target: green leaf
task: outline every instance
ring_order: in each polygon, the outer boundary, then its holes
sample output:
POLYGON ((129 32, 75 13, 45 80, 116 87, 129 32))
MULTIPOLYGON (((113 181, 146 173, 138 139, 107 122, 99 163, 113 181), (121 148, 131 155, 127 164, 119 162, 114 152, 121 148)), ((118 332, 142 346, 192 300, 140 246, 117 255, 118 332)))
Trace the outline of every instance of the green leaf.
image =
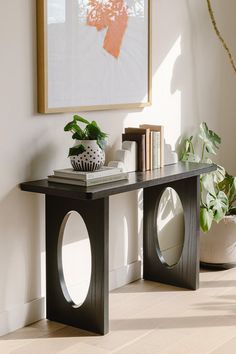
POLYGON ((68 157, 71 156, 75 156, 75 155, 77 156, 81 154, 85 151, 86 151, 86 147, 85 149, 84 145, 80 144, 78 145, 77 145, 69 149, 69 153, 68 157))
POLYGON ((107 134, 101 131, 99 127, 98 126, 91 123, 92 124, 87 125, 85 129, 86 133, 88 137, 88 139, 95 140, 104 140, 107 136, 107 134))
POLYGON ((189 162, 198 162, 196 163, 200 162, 200 157, 198 155, 194 154, 191 152, 186 152, 182 158, 181 159, 182 161, 189 162))
POLYGON ((189 137, 191 138, 186 138, 184 141, 183 147, 183 151, 180 159, 183 161, 188 161, 188 158, 190 154, 194 155, 194 150, 192 142, 193 136, 189 137))
POLYGON ((221 191, 216 195, 218 196, 211 195, 213 194, 208 193, 207 198, 207 204, 208 208, 212 210, 214 213, 214 220, 217 222, 221 221, 224 217, 227 212, 228 208, 228 199, 226 195, 223 191, 221 191))
POLYGON ((90 124, 90 122, 84 118, 80 116, 76 115, 73 116, 74 122, 78 122, 77 121, 84 123, 85 124, 90 124))
POLYGON ((72 139, 83 140, 87 139, 86 138, 86 136, 84 132, 84 131, 80 130, 82 131, 76 132, 72 135, 72 139))
POLYGON ((211 154, 216 154, 217 149, 219 149, 219 146, 221 142, 221 139, 216 133, 209 129, 208 128, 207 124, 204 122, 200 124, 200 131, 199 138, 203 141, 206 151, 211 154))
POLYGON ((228 215, 236 215, 236 207, 231 207, 233 208, 230 208, 227 214, 228 215))
POLYGON ((64 128, 64 131, 71 131, 74 127, 74 122, 73 121, 69 122, 64 128))
POLYGON ((212 173, 214 180, 215 183, 217 184, 224 180, 225 178, 226 173, 224 168, 222 166, 218 165, 217 166, 217 170, 213 172, 212 173))
POLYGON ((206 174, 201 176, 201 183, 203 188, 209 193, 215 196, 216 195, 216 191, 215 191, 213 175, 211 174, 206 174))
POLYGON ((200 162, 205 163, 212 164, 212 160, 208 157, 207 157, 201 160, 203 161, 200 162))
MULTIPOLYGON (((77 133, 79 137, 80 136, 83 136, 83 130, 79 127, 75 121, 73 121, 69 122, 64 128, 64 131, 69 131, 73 133, 73 134, 77 133)), ((74 140, 74 135, 72 137, 74 140)))
POLYGON ((100 129, 98 127, 92 124, 90 124, 85 128, 89 139, 93 140, 97 140, 97 138, 99 138, 101 130, 100 132, 100 129))
POLYGON ((218 185, 219 190, 222 190, 227 196, 229 200, 229 206, 232 207, 232 205, 236 200, 236 178, 231 175, 230 176, 227 172, 223 181, 219 182, 218 185))
POLYGON ((200 226, 202 231, 204 232, 208 232, 210 230, 214 216, 214 215, 213 211, 204 207, 203 207, 201 208, 200 209, 200 226))

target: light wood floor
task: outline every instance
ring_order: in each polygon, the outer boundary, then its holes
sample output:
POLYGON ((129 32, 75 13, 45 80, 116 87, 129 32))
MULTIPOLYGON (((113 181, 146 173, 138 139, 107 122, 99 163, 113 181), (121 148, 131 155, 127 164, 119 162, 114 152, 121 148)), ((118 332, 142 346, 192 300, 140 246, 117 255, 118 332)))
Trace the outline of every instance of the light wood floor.
POLYGON ((138 281, 110 293, 110 333, 105 336, 91 336, 74 328, 44 320, 0 338, 0 354, 7 354, 81 354, 104 354, 111 353, 134 354, 155 354, 159 353, 172 354, 204 354, 208 353, 221 354, 236 354, 236 269, 214 272, 206 271, 201 273, 200 277, 201 281, 200 289, 196 291, 189 291, 161 284, 144 281, 138 281))

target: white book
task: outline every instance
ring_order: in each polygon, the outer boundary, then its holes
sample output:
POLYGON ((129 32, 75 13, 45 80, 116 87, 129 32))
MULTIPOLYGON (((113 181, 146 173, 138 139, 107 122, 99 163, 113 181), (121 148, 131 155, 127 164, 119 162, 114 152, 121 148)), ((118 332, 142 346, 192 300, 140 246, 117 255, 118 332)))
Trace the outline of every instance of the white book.
POLYGON ((160 132, 157 132, 157 168, 160 168, 161 166, 161 159, 162 161, 161 152, 161 136, 160 132))
POLYGON ((152 168, 154 169, 158 168, 158 146, 157 148, 158 140, 158 136, 159 132, 153 131, 152 132, 152 168))
POLYGON ((120 174, 123 170, 121 168, 117 168, 105 166, 104 166, 98 170, 90 172, 88 171, 76 171, 72 168, 68 168, 56 170, 54 170, 54 174, 55 176, 68 178, 81 180, 86 181, 98 178, 116 175, 116 174, 120 174))
POLYGON ((128 173, 126 173, 122 172, 122 173, 111 176, 109 176, 98 178, 91 180, 79 180, 71 178, 59 177, 54 175, 50 176, 48 176, 48 181, 51 182, 58 183, 75 185, 82 186, 91 186, 101 184, 118 181, 128 179, 128 173))
POLYGON ((155 131, 160 132, 160 167, 163 167, 164 165, 164 132, 164 127, 160 125, 154 125, 142 124, 144 125, 140 125, 140 128, 146 129, 150 129, 151 131, 155 131))

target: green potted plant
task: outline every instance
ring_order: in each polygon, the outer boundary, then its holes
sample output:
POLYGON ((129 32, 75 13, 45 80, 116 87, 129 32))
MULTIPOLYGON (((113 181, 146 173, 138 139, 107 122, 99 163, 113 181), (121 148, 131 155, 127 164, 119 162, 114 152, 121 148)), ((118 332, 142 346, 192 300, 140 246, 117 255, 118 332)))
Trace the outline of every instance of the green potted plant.
POLYGON ((69 149, 69 155, 72 166, 74 170, 83 171, 92 171, 100 169, 104 165, 105 161, 105 153, 104 151, 107 134, 103 132, 95 121, 90 122, 84 118, 77 115, 73 115, 73 120, 66 124, 63 131, 68 131, 72 133, 72 137, 75 141, 74 146, 69 149), (79 123, 81 123, 86 126, 82 129, 79 123))
MULTIPOLYGON (((212 265, 224 267, 228 267, 236 263, 236 209, 235 205, 236 199, 236 178, 226 172, 224 168, 218 165, 217 171, 201 176, 200 181, 201 190, 200 207, 200 225, 202 233, 200 239, 200 256, 201 262, 208 265, 212 265)), ((212 163, 211 157, 216 154, 221 142, 221 138, 214 132, 208 128, 207 124, 204 121, 200 126, 200 130, 196 135, 185 139, 181 159, 183 161, 212 163)))

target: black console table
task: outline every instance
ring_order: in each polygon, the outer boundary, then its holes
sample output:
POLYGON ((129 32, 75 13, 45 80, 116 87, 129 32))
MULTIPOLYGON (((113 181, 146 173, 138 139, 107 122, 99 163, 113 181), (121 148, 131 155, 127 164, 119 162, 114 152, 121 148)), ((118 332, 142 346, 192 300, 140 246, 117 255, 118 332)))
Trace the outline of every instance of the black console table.
POLYGON ((107 333, 109 329, 108 301, 109 297, 108 276, 109 237, 108 233, 109 211, 109 196, 142 188, 144 192, 144 237, 143 244, 144 254, 143 275, 144 279, 166 283, 191 289, 197 289, 199 280, 198 234, 199 230, 199 175, 216 170, 215 165, 180 162, 157 170, 130 173, 129 180, 104 184, 87 188, 65 184, 49 183, 46 179, 42 180, 22 183, 21 190, 45 194, 46 198, 46 297, 47 319, 60 322, 93 332, 101 334, 107 333), (70 298, 65 285, 61 261, 61 255, 59 235, 62 222, 65 216, 72 210, 77 211, 82 217, 87 227, 90 239, 92 258, 92 269, 90 285, 87 297, 82 305, 76 308, 70 298), (158 203, 163 192, 168 186, 176 190, 182 203, 185 217, 185 234, 183 250, 179 262, 171 267, 165 265, 158 256, 157 248, 155 240, 156 236, 156 216, 158 203))

